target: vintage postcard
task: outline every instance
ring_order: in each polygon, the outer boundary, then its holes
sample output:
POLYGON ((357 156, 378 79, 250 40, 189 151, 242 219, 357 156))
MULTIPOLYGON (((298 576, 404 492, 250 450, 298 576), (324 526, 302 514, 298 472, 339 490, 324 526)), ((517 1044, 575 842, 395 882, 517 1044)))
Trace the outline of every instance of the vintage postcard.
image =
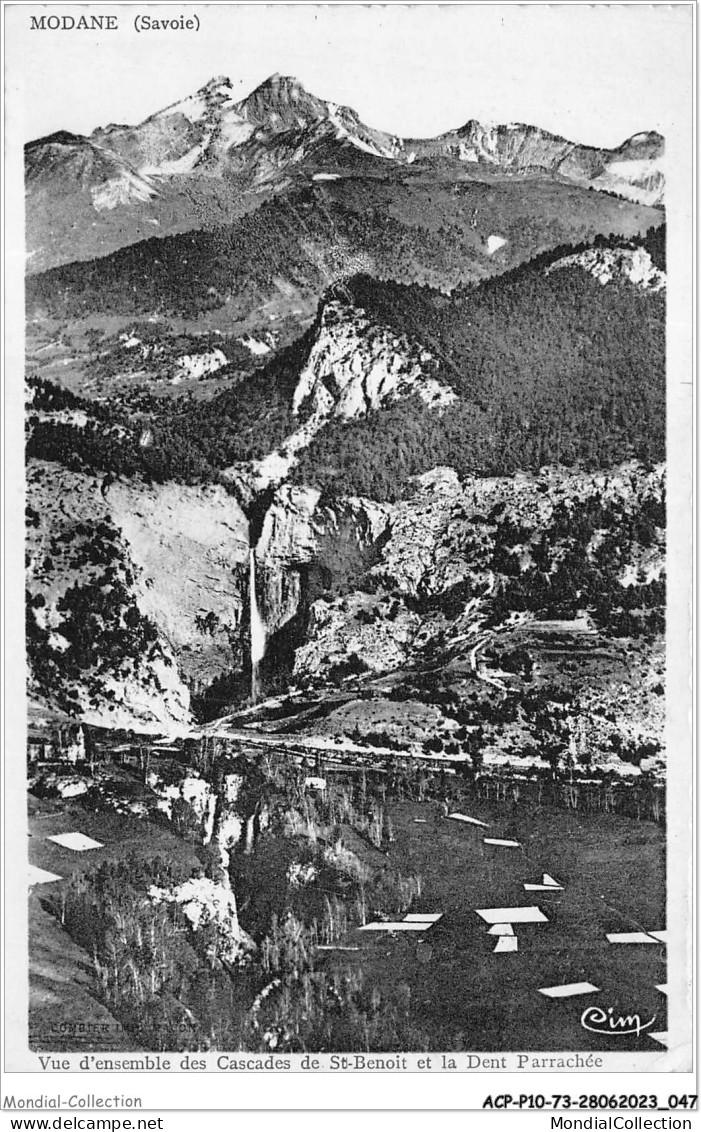
POLYGON ((694 1105, 691 742, 693 5, 5 4, 5 886, 4 1107, 65 1110, 285 1107, 663 1110, 680 1130, 694 1105), (195 1099, 190 1077, 208 1074, 195 1099))

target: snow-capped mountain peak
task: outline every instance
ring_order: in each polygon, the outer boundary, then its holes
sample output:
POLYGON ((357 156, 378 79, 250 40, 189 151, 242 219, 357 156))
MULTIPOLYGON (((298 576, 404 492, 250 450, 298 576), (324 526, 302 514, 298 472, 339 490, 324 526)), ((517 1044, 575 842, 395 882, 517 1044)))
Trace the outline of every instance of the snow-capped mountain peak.
POLYGON ((111 225, 110 247, 121 246, 127 233, 142 239, 180 226, 186 213, 199 228, 203 215, 216 222, 248 211, 247 194, 285 193, 290 186, 321 181, 342 181, 367 175, 404 183, 409 168, 430 180, 439 168, 461 182, 488 166, 490 177, 543 177, 601 191, 648 206, 658 207, 664 196, 663 140, 655 131, 638 132, 614 150, 581 145, 533 126, 514 122, 495 126, 469 118, 463 126, 433 138, 404 139, 365 124, 353 108, 312 94, 296 77, 275 72, 242 99, 240 82, 217 74, 190 95, 159 110, 137 125, 108 124, 84 138, 62 131, 26 145, 27 207, 37 249, 42 248, 42 259, 33 260, 35 269, 74 256, 76 230, 84 253, 104 254, 106 224, 111 225), (57 216, 64 218, 68 239, 58 235, 57 216), (119 221, 125 209, 130 213, 132 228, 119 221))

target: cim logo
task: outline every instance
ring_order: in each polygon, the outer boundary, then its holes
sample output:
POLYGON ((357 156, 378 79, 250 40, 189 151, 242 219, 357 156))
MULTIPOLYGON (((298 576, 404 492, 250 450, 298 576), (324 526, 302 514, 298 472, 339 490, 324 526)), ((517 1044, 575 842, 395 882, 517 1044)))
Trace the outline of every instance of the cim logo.
POLYGON ((613 1036, 634 1034, 638 1036, 654 1024, 656 1016, 646 1023, 642 1023, 639 1014, 624 1015, 616 1015, 612 1006, 605 1010, 601 1007, 593 1006, 586 1009, 581 1016, 581 1024, 585 1029, 598 1034, 613 1036))

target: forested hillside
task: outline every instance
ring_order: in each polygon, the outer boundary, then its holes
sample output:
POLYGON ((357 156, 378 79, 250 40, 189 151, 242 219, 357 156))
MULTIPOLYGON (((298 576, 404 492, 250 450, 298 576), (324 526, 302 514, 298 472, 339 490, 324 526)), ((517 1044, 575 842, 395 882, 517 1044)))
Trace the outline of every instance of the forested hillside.
MULTIPOLYGON (((359 494, 390 501, 406 493, 410 477, 437 465, 451 465, 461 475, 502 475, 552 464, 603 467, 630 457, 653 463, 665 458, 664 297, 622 280, 603 285, 576 265, 548 274, 547 265, 577 250, 570 247, 477 286, 457 290, 450 296, 422 287, 378 282, 369 276, 357 276, 332 297, 364 309, 370 320, 423 346, 439 364, 434 376, 459 396, 453 405, 437 412, 416 397, 398 401, 354 421, 332 420, 301 455, 294 479, 322 488, 328 495, 359 494)), ((69 466, 193 482, 216 478, 222 468, 272 452, 299 423, 291 411, 293 393, 313 339, 314 328, 245 382, 206 402, 145 400, 140 413, 129 419, 118 406, 101 407, 97 418, 85 425, 30 415, 29 454, 61 461, 69 466)), ((662 263, 659 236, 649 236, 649 250, 662 263)), ((44 388, 33 409, 44 406, 48 394, 44 388)))
MULTIPOLYGON (((576 266, 548 275, 543 268, 563 255, 563 250, 474 288, 458 291, 448 298, 423 288, 377 283, 366 276, 352 281, 353 300, 373 317, 425 344, 440 361, 436 377, 457 391, 460 400, 438 416, 417 399, 396 404, 346 426, 335 422, 319 433, 301 459, 294 475, 300 482, 315 483, 331 495, 356 493, 390 501, 406 492, 408 477, 445 463, 461 474, 500 475, 553 463, 601 467, 631 456, 651 463, 665 458, 664 297, 622 282, 603 286, 576 266)), ((660 260, 660 240, 650 236, 651 252, 660 260)))
POLYGON ((307 295, 320 295, 332 280, 366 270, 378 275, 437 284, 443 279, 472 280, 482 274, 474 247, 458 226, 445 226, 439 234, 417 224, 411 227, 372 207, 357 211, 333 200, 326 200, 313 188, 265 203, 256 213, 230 226, 143 241, 101 259, 61 266, 27 280, 27 302, 29 310, 40 310, 57 318, 76 318, 102 311, 128 316, 149 312, 193 318, 228 302, 236 303, 239 315, 257 307, 275 290, 277 278, 307 295))
POLYGON ((567 185, 542 181, 496 183, 477 181, 431 180, 409 175, 401 181, 372 177, 348 178, 293 187, 228 225, 145 240, 98 259, 68 264, 27 279, 27 311, 67 320, 105 311, 130 317, 144 313, 194 318, 225 305, 233 320, 260 308, 282 288, 295 291, 303 298, 318 298, 333 281, 364 271, 376 277, 448 289, 492 275, 556 245, 616 232, 629 238, 662 218, 659 211, 567 185), (487 244, 496 232, 502 244, 496 256, 487 244))

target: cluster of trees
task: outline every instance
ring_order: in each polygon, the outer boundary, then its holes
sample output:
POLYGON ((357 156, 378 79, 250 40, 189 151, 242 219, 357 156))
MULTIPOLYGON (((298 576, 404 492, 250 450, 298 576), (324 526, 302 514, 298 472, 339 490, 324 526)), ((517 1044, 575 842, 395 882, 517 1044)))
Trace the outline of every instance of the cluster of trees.
POLYGON ((214 1032, 230 1041, 239 1037, 234 1017, 237 1004, 234 986, 221 963, 208 957, 206 949, 214 944, 210 932, 190 933, 188 921, 178 905, 154 903, 147 895, 151 885, 168 889, 188 878, 182 866, 160 858, 146 861, 133 854, 121 861, 103 863, 94 872, 74 877, 55 901, 54 911, 67 931, 92 957, 98 996, 142 1048, 155 1050, 207 1048, 214 1032))
MULTIPOLYGON (((79 687, 99 700, 104 697, 104 677, 135 672, 158 659, 167 664, 172 663, 162 649, 155 624, 140 611, 133 592, 134 574, 118 531, 110 522, 101 521, 91 524, 80 521, 63 534, 53 535, 46 546, 48 553, 34 564, 35 579, 51 581, 56 572, 74 572, 78 579, 57 598, 55 607, 60 619, 61 648, 56 647, 50 626, 38 612, 47 604, 44 594, 31 588, 26 597, 26 623, 27 651, 33 682, 39 693, 65 710, 75 710, 80 698, 79 687)), ((30 511, 29 522, 34 521, 34 513, 30 511)))
POLYGON ((665 503, 649 495, 632 508, 596 497, 577 501, 575 508, 562 503, 557 507, 547 528, 537 531, 510 521, 502 522, 495 542, 490 568, 504 580, 500 590, 492 600, 492 617, 497 624, 513 610, 536 612, 544 618, 572 618, 581 609, 589 610, 600 628, 615 636, 652 638, 665 631, 665 575, 624 583, 625 570, 645 551, 655 547, 662 556, 665 521, 665 503), (517 556, 509 552, 516 546, 527 546, 532 565, 524 571, 517 556), (595 534, 597 545, 590 551, 595 534))
POLYGON ((27 385, 32 395, 31 406, 35 411, 56 412, 63 410, 83 410, 91 412, 97 408, 94 403, 75 394, 70 390, 39 377, 32 376, 27 379, 27 385))

